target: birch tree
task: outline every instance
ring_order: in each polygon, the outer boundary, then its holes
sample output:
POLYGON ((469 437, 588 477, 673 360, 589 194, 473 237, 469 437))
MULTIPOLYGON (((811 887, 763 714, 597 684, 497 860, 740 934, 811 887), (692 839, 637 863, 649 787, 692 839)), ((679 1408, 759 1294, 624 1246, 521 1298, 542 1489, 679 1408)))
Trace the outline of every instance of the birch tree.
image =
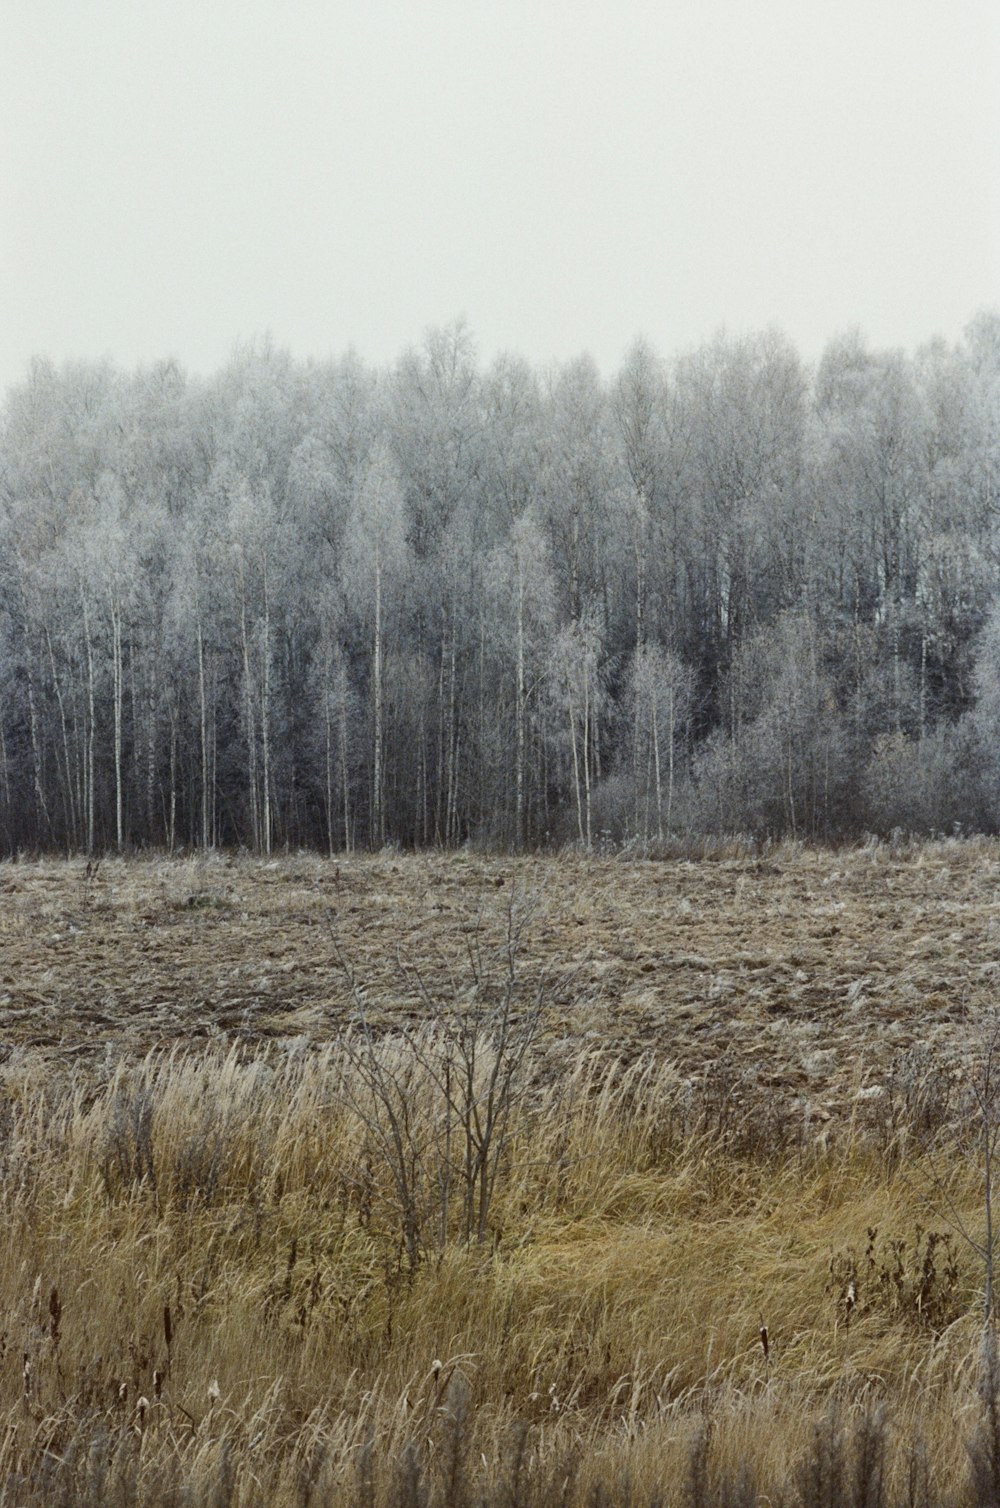
POLYGON ((661 513, 664 490, 664 440, 662 416, 662 399, 665 382, 664 368, 647 343, 640 340, 631 348, 613 389, 612 406, 619 433, 623 458, 630 483, 622 513, 629 541, 634 583, 635 646, 645 644, 649 628, 647 623, 653 520, 661 513))
POLYGON ((568 754, 573 802, 579 843, 589 849, 592 845, 592 796, 595 780, 600 776, 600 721, 605 702, 605 680, 602 662, 603 628, 596 611, 591 610, 580 620, 563 627, 552 645, 549 679, 550 697, 562 726, 559 742, 568 754))
POLYGON ((631 704, 633 740, 632 760, 636 829, 647 842, 651 834, 651 816, 655 825, 655 834, 660 843, 670 829, 674 806, 678 755, 686 737, 693 700, 693 677, 677 656, 657 644, 639 644, 634 652, 628 677, 628 698, 631 704))
POLYGON ((339 591, 329 582, 319 600, 320 626, 312 664, 312 690, 317 713, 317 722, 322 734, 322 780, 328 852, 332 855, 339 846, 349 853, 354 845, 354 739, 353 732, 357 719, 357 698, 351 683, 348 659, 341 641, 340 603, 339 591))
POLYGON ((540 695, 550 663, 551 640, 556 630, 555 587, 544 533, 530 510, 516 521, 506 542, 494 550, 486 563, 484 599, 489 616, 490 660, 496 667, 492 688, 492 715, 498 723, 501 708, 509 708, 507 739, 495 739, 495 783, 500 787, 500 804, 509 812, 509 840, 515 848, 522 848, 532 837, 530 818, 533 794, 537 783, 532 772, 531 748, 538 721, 540 695))
POLYGON ((135 525, 128 517, 128 503, 120 480, 112 474, 104 474, 99 481, 84 545, 87 573, 100 617, 106 619, 109 645, 112 723, 112 752, 114 775, 115 845, 120 852, 125 845, 125 750, 126 656, 131 615, 136 593, 135 525))
POLYGON ((405 556, 404 500, 398 469, 385 441, 375 445, 362 476, 348 529, 346 560, 348 597, 367 617, 371 649, 370 688, 371 718, 371 757, 369 842, 380 848, 387 838, 385 795, 385 672, 387 603, 401 585, 401 569, 405 556))
POLYGON ((226 477, 225 486, 228 497, 228 530, 236 593, 243 694, 243 720, 247 754, 247 793, 253 848, 269 856, 272 844, 272 681, 273 677, 272 594, 273 507, 267 488, 252 488, 246 478, 239 474, 226 477))

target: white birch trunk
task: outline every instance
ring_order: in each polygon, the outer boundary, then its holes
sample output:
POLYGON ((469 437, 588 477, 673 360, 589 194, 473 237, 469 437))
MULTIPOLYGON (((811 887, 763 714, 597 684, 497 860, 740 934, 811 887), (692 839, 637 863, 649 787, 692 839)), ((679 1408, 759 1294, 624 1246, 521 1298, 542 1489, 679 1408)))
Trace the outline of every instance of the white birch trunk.
POLYGON ((375 567, 375 614, 373 660, 374 735, 373 760, 373 793, 372 834, 374 843, 380 848, 385 843, 385 828, 383 798, 383 776, 382 743, 383 738, 382 629, 381 612, 382 582, 381 563, 376 550, 375 567))

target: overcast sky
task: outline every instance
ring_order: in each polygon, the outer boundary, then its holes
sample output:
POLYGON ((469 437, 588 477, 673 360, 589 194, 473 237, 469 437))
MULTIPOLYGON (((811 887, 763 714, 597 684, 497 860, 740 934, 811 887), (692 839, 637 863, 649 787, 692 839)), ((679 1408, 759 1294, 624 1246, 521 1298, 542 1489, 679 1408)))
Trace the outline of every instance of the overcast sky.
POLYGON ((778 325, 811 360, 834 333, 858 324, 875 344, 914 348, 933 333, 955 338, 978 308, 1000 306, 1000 2, 992 0, 464 0, 0 0, 0 389, 22 377, 29 356, 110 357, 127 366, 173 354, 194 373, 221 366, 236 341, 266 332, 299 356, 340 353, 353 344, 366 359, 388 363, 431 326, 465 315, 484 358, 510 348, 539 363, 589 350, 608 373, 640 332, 667 356, 714 335, 778 325))

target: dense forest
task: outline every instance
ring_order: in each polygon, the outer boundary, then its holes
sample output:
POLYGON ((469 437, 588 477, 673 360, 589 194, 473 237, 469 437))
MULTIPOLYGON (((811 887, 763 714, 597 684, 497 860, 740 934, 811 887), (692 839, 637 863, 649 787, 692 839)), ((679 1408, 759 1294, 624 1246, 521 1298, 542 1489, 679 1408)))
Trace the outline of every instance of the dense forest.
POLYGON ((824 838, 904 831, 996 830, 1000 817, 1000 313, 982 313, 954 346, 935 339, 912 356, 871 350, 856 333, 832 341, 814 368, 777 332, 717 341, 668 362, 640 341, 608 382, 587 357, 540 372, 510 355, 482 365, 463 322, 432 332, 390 370, 374 370, 353 353, 328 363, 299 363, 266 341, 246 346, 211 380, 190 379, 171 361, 126 374, 109 364, 33 365, 0 412, 0 850, 103 851, 145 846, 345 847, 477 843, 509 848, 570 841, 655 847, 676 835, 730 832, 824 838))

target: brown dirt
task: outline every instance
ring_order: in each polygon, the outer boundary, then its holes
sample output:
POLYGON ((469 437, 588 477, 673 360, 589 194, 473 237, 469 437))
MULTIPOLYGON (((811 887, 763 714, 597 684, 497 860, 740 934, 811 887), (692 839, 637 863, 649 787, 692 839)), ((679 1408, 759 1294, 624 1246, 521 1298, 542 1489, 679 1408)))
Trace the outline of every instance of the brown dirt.
POLYGON ((331 861, 301 855, 270 862, 218 855, 199 858, 104 861, 91 876, 82 861, 15 862, 0 866, 0 1054, 99 1065, 154 1047, 222 1039, 283 1045, 329 1040, 354 1011, 337 948, 365 985, 372 1019, 381 1023, 417 1018, 428 1010, 414 968, 432 998, 469 982, 468 936, 477 929, 487 945, 503 940, 509 897, 534 907, 520 964, 527 978, 548 974, 547 1041, 554 1060, 584 1039, 629 1056, 651 1046, 675 1061, 682 1077, 698 1078, 720 1056, 750 1072, 760 1087, 797 1099, 821 1121, 847 1113, 899 1056, 919 1045, 957 1062, 998 999, 1000 843, 971 839, 894 851, 885 847, 829 852, 784 846, 764 856, 695 861, 635 861, 614 857, 357 856, 331 861))

